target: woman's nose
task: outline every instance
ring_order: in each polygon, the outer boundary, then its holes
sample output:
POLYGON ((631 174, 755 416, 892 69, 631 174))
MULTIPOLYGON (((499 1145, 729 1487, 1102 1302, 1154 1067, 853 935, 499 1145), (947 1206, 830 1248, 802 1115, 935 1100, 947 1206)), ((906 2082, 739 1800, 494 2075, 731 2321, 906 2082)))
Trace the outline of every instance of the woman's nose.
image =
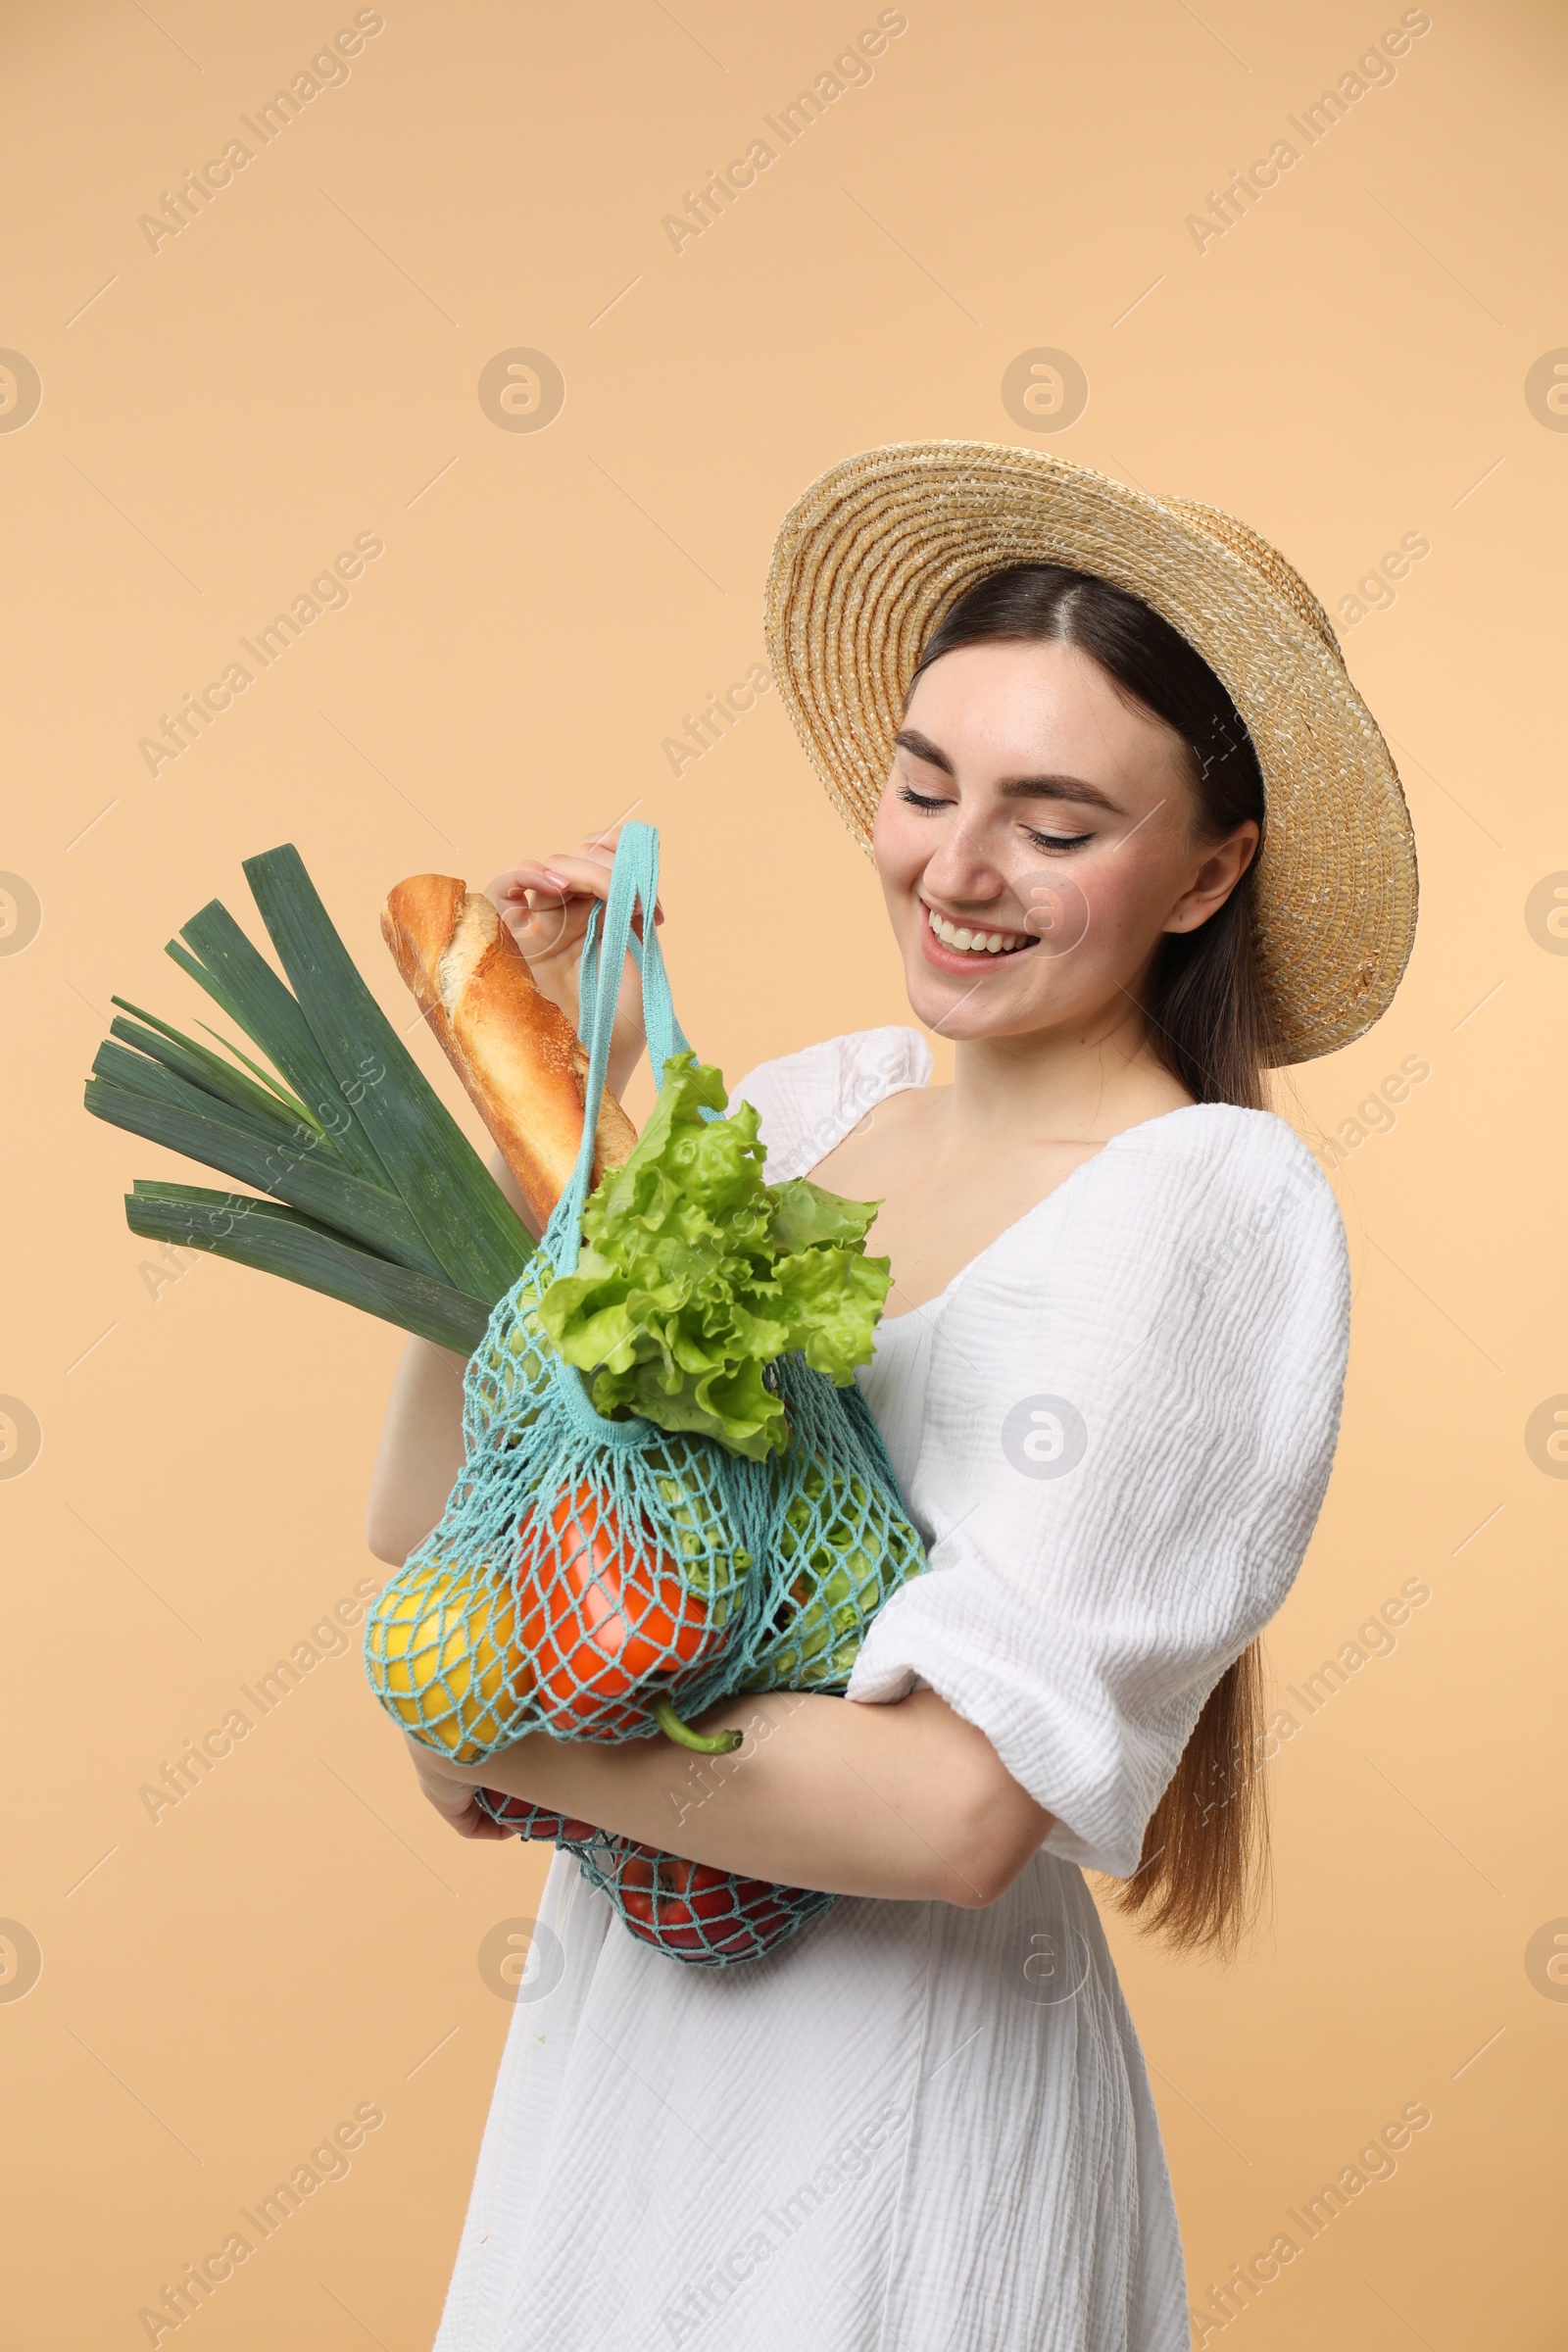
POLYGON ((950 829, 944 829, 944 836, 924 870, 924 884, 933 895, 976 905, 988 905, 999 897, 1005 885, 1004 876, 982 834, 959 815, 950 829))

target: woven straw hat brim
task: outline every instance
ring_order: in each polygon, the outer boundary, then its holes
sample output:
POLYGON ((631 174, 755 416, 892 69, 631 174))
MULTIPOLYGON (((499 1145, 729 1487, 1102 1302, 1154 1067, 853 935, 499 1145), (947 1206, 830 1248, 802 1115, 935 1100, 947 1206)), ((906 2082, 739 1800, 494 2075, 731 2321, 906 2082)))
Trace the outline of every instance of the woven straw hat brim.
POLYGON ((1417 876, 1410 819, 1389 747, 1348 676, 1328 615, 1297 573, 1269 544, 1226 514, 1191 501, 1161 500, 1044 453, 982 442, 922 441, 872 449, 833 466, 802 495, 781 525, 769 568, 765 617, 769 665, 799 737, 851 830, 869 851, 872 819, 889 771, 906 685, 932 627, 962 590, 1007 564, 1055 562, 1102 577, 1143 599, 1184 636, 1224 682, 1250 733, 1264 779, 1266 819, 1254 898, 1261 977, 1277 1037, 1276 1063, 1299 1063, 1358 1039, 1388 1008, 1409 957, 1416 918, 1417 876))

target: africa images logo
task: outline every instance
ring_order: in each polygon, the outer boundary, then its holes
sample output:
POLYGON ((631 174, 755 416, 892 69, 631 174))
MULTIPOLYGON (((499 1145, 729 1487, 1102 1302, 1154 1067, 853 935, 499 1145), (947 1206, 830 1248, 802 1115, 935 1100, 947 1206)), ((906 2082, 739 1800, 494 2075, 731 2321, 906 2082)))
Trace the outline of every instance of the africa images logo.
POLYGON ((1061 1478, 1077 1466, 1087 1448, 1088 1433, 1083 1416, 1071 1401, 1056 1395, 1043 1394, 1024 1397, 1010 1409, 1002 1427, 1002 1447, 1006 1460, 1020 1475, 1037 1480, 1061 1478))

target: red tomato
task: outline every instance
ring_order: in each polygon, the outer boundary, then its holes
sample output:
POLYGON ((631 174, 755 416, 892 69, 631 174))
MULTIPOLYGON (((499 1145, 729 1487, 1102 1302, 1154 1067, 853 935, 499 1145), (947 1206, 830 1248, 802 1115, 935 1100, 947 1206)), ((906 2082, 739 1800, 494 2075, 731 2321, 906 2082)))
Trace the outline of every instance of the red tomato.
POLYGON ((530 1658, 536 1695, 558 1721, 564 1713, 583 1737, 624 1735, 629 1720, 623 1702, 699 1665, 720 1638, 700 1599, 688 1592, 674 1562, 655 1547, 648 1532, 629 1555, 613 1514, 591 1490, 583 1488, 560 1498, 550 1514, 551 1543, 542 1546, 524 1576, 519 1642, 530 1658))
POLYGON ((776 1887, 629 1842, 614 1871, 615 1890, 629 1930, 643 1941, 670 1953, 753 1956, 764 1952, 789 1922, 776 1887))

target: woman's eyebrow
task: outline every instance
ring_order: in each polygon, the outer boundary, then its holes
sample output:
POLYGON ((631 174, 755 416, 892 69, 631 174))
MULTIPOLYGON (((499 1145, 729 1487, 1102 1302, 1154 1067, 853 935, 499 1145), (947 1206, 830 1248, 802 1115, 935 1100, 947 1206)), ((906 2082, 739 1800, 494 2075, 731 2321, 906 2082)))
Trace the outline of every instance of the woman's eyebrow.
MULTIPOLYGON (((1058 774, 1007 779, 998 787, 1004 797, 1017 799, 1036 798, 1071 801, 1100 808, 1119 815, 1127 811, 1100 788, 1080 778, 1058 774)), ((953 778, 956 775, 952 761, 939 746, 918 731, 906 729, 895 735, 895 745, 953 778)))
POLYGON ((903 729, 894 738, 896 748, 902 749, 952 777, 956 773, 947 755, 930 739, 916 730, 903 729))
POLYGON ((998 788, 1004 797, 1025 799, 1041 798, 1067 801, 1093 806, 1118 815, 1126 813, 1124 808, 1101 789, 1085 780, 1065 775, 1045 775, 1004 780, 998 788))

